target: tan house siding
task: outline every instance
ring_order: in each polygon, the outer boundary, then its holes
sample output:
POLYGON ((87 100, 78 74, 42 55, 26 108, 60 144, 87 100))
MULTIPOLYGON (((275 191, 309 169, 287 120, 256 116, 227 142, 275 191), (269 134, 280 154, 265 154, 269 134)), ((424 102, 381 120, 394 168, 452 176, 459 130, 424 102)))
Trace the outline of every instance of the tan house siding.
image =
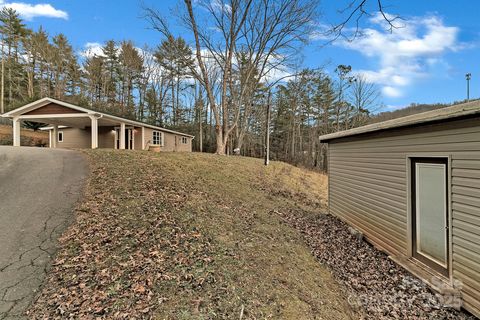
POLYGON ((329 186, 330 212, 345 220, 364 233, 369 240, 392 255, 407 256, 409 251, 408 215, 409 181, 408 157, 431 156, 443 156, 450 157, 451 172, 450 189, 452 224, 451 232, 452 242, 452 277, 462 281, 465 307, 479 317, 480 313, 480 125, 479 119, 455 121, 413 128, 398 129, 329 141, 329 186))
POLYGON ((145 147, 148 151, 149 146, 153 144, 153 132, 154 130, 150 128, 145 128, 145 133, 144 131, 145 137, 144 136, 145 142, 145 147))
POLYGON ((174 134, 168 133, 164 133, 164 146, 160 149, 163 151, 177 151, 177 142, 176 135, 174 134))
MULTIPOLYGON (((187 136, 187 144, 182 144, 182 135, 180 135, 168 132, 163 132, 163 146, 161 147, 161 151, 165 151, 192 152, 192 138, 187 136)), ((148 128, 145 128, 145 134, 146 148, 153 143, 153 131, 159 131, 148 128)))
POLYGON ((182 136, 178 135, 176 135, 177 143, 177 151, 182 152, 191 152, 192 150, 192 138, 188 137, 184 137, 186 138, 186 143, 183 143, 182 140, 182 136))
MULTIPOLYGON (((57 139, 57 148, 91 148, 91 130, 89 126, 84 129, 76 128, 66 128, 58 129, 58 132, 63 132, 63 142, 59 142, 57 139)), ((114 148, 114 136, 112 132, 113 127, 98 127, 98 140, 99 148, 114 148)))
MULTIPOLYGON (((64 132, 64 142, 57 142, 57 148, 90 148, 91 144, 91 127, 86 127, 85 129, 73 128, 65 128, 57 130, 64 132)), ((175 134, 161 131, 163 134, 164 144, 161 148, 161 151, 165 151, 192 152, 192 137, 186 137, 187 141, 187 144, 182 143, 182 135, 175 134)), ((102 126, 98 128, 98 148, 115 148, 115 139, 114 126, 102 126)), ((134 150, 142 150, 142 127, 134 127, 134 150)), ((145 128, 145 145, 146 149, 152 144, 153 138, 153 131, 158 131, 150 128, 145 128)))
POLYGON ((142 150, 142 128, 140 127, 135 127, 133 132, 134 136, 134 150, 142 150))
MULTIPOLYGON (((109 127, 101 126, 103 127, 98 127, 98 147, 101 148, 114 148, 115 138, 114 127, 109 127)), ((87 128, 87 132, 90 136, 90 131, 89 133, 90 128, 87 128)))
MULTIPOLYGON (((57 131, 59 132, 63 132, 63 142, 59 142, 57 139, 57 148, 91 148, 91 139, 90 132, 83 129, 73 128, 64 128, 57 131)), ((56 138, 58 139, 58 134, 56 138)))

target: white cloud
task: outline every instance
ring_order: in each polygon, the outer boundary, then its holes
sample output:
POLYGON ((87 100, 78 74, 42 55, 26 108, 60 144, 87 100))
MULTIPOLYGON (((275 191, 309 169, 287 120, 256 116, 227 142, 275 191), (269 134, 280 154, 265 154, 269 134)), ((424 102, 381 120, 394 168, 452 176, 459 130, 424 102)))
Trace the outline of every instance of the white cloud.
POLYGON ((87 42, 84 46, 84 47, 79 53, 79 55, 85 58, 89 58, 95 56, 104 56, 103 51, 102 49, 103 45, 97 42, 87 42))
POLYGON ((370 26, 361 30, 363 36, 352 41, 338 40, 333 44, 356 51, 372 60, 377 67, 373 70, 358 70, 357 73, 363 74, 368 80, 381 86, 383 94, 388 97, 395 98, 403 96, 405 89, 416 81, 429 76, 436 65, 443 62, 443 55, 448 52, 462 49, 462 45, 457 40, 459 28, 445 25, 441 18, 436 16, 414 17, 407 20, 398 28, 394 28, 391 33, 385 26, 385 21, 379 14, 370 19, 370 26))
POLYGON ((272 69, 267 72, 262 79, 262 81, 268 83, 266 84, 278 83, 276 82, 282 83, 288 81, 293 76, 294 72, 288 68, 287 67, 283 67, 283 68, 279 66, 272 69))
POLYGON ((223 11, 228 14, 229 13, 231 12, 232 7, 226 3, 221 0, 211 0, 210 3, 211 8, 214 10, 219 11, 223 11))
POLYGON ((314 30, 309 36, 310 41, 320 41, 318 40, 326 41, 330 41, 332 37, 332 30, 333 26, 318 22, 314 23, 312 23, 312 28, 313 26, 314 30))
POLYGON ((396 98, 401 96, 402 94, 402 92, 397 88, 390 86, 384 86, 382 89, 382 93, 386 96, 392 98, 396 98))
POLYGON ((0 0, 0 7, 5 7, 13 9, 19 13, 21 17, 27 20, 30 20, 36 17, 44 17, 55 18, 68 19, 68 13, 62 10, 55 9, 52 5, 44 3, 36 4, 30 4, 22 2, 5 2, 4 0, 0 0))

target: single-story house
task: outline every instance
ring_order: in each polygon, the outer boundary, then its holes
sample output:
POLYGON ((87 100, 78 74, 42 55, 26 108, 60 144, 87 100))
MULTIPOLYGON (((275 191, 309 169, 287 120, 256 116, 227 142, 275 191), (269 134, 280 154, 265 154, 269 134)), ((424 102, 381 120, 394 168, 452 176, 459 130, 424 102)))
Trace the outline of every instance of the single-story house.
POLYGON ((54 148, 102 148, 123 149, 142 150, 153 148, 163 151, 192 151, 192 141, 194 136, 187 134, 100 112, 47 97, 33 102, 6 113, 1 116, 13 119, 13 146, 20 146, 20 126, 22 121, 29 121, 49 124, 51 126, 44 129, 49 131, 49 147, 54 148))
POLYGON ((321 136, 320 141, 328 144, 329 206, 330 213, 342 219, 362 233, 368 241, 388 254, 392 259, 439 291, 443 289, 457 290, 462 295, 463 307, 480 318, 480 100, 449 107, 321 136))

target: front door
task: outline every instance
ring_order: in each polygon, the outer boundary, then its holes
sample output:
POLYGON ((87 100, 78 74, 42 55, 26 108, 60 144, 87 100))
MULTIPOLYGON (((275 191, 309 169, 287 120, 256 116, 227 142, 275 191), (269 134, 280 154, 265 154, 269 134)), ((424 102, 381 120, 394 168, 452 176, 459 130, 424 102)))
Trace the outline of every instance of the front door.
POLYGON ((444 275, 448 276, 448 263, 449 259, 448 252, 449 230, 448 207, 448 174, 448 160, 443 158, 420 158, 416 159, 412 159, 412 204, 413 256, 420 261, 428 265, 444 275))
POLYGON ((125 140, 125 148, 128 149, 133 150, 133 141, 134 143, 133 137, 133 133, 134 135, 133 129, 129 128, 126 129, 125 140))
MULTIPOLYGON (((134 149, 134 133, 132 128, 126 128, 125 131, 125 149, 134 149)), ((116 137, 115 141, 116 149, 120 149, 120 128, 115 128, 115 137, 116 137)))

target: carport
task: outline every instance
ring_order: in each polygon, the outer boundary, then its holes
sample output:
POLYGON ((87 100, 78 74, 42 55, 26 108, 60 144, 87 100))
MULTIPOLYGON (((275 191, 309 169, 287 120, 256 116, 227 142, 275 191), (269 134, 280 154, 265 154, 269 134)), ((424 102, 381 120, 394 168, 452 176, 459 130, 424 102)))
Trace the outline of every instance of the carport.
POLYGON ((115 140, 119 140, 119 149, 126 149, 126 127, 129 120, 94 111, 61 101, 49 98, 44 98, 11 111, 2 116, 11 118, 13 122, 13 146, 20 146, 20 129, 22 121, 29 121, 49 124, 52 129, 50 132, 50 148, 57 148, 57 139, 52 137, 58 137, 59 126, 73 128, 90 129, 91 146, 92 150, 99 147, 99 127, 105 127, 120 128, 114 132, 119 135, 115 140))
POLYGON ((22 121, 30 121, 50 125, 42 130, 49 130, 49 147, 54 148, 103 148, 143 150, 153 147, 160 151, 182 151, 191 152, 193 136, 185 133, 179 132, 101 112, 58 100, 46 97, 6 113, 2 116, 13 120, 13 146, 21 146, 20 129, 22 121))

